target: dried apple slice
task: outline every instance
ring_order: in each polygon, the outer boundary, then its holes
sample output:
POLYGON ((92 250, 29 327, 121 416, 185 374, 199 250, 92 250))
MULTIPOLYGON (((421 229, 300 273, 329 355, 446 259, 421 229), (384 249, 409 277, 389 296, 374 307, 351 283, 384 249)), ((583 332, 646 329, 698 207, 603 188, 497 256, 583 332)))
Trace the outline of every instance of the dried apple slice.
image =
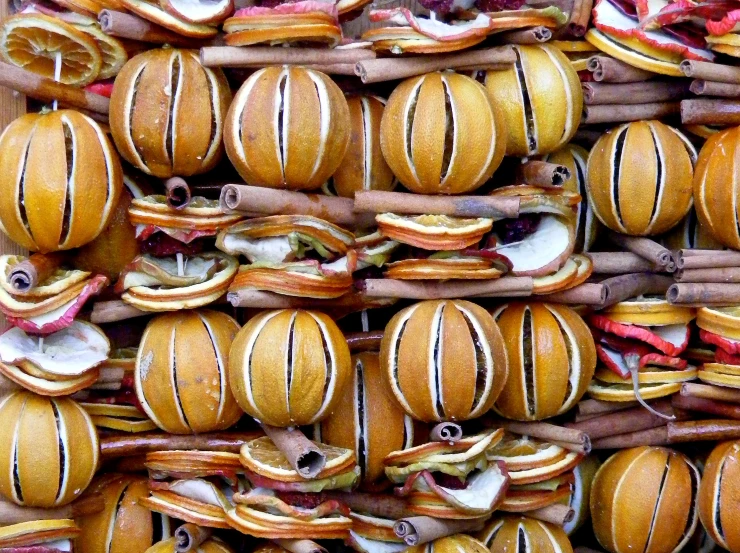
POLYGON ((402 7, 371 10, 368 17, 373 22, 383 22, 402 27, 408 26, 418 33, 422 35, 441 42, 462 40, 474 37, 485 37, 493 28, 493 21, 488 15, 480 13, 473 19, 468 21, 457 21, 449 23, 439 20, 416 16, 409 9, 402 7))
POLYGON ((232 12, 234 8, 233 0, 160 0, 160 4, 162 8, 173 16, 189 23, 209 25, 219 23, 226 19, 232 12))
POLYGON ((635 339, 649 344, 665 354, 672 356, 678 356, 685 350, 688 345, 690 337, 690 328, 688 324, 674 324, 648 327, 636 325, 623 324, 615 321, 604 315, 592 315, 589 319, 589 324, 594 327, 605 332, 624 338, 635 339))
MULTIPOLYGON (((89 272, 72 269, 57 269, 52 275, 42 282, 38 283, 35 287, 28 290, 23 293, 23 298, 47 298, 56 295, 85 280, 90 276, 89 272)), ((2 255, 0 258, 0 287, 6 292, 11 295, 17 295, 17 291, 11 284, 9 280, 10 275, 15 265, 27 259, 26 257, 13 255, 2 255)))
POLYGON ((70 395, 89 387, 94 384, 98 377, 98 373, 97 369, 92 369, 73 379, 57 380, 51 380, 38 377, 28 373, 18 366, 0 363, 0 372, 12 381, 33 392, 40 395, 53 397, 70 395))
POLYGON ((446 53, 466 49, 476 45, 485 40, 485 36, 477 35, 457 40, 438 41, 419 33, 410 27, 384 27, 376 29, 371 29, 362 34, 362 40, 371 42, 373 51, 387 52, 397 55, 406 53, 413 54, 446 53))

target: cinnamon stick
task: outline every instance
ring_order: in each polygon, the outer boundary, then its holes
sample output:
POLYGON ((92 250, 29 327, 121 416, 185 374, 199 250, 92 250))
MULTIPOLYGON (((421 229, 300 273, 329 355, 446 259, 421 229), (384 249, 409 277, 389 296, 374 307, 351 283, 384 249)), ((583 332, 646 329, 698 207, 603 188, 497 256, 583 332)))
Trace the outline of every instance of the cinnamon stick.
POLYGON ((452 422, 443 422, 434 426, 430 432, 430 440, 436 442, 457 442, 463 437, 463 431, 460 425, 452 422))
POLYGON ((635 273, 633 274, 621 275, 606 279, 601 283, 607 288, 607 299, 602 307, 607 307, 636 296, 651 294, 665 294, 674 281, 668 276, 648 273, 635 273))
POLYGON ((511 46, 500 46, 476 50, 472 50, 448 54, 422 55, 409 58, 403 57, 382 58, 357 60, 355 72, 365 84, 402 79, 431 72, 449 69, 467 69, 474 66, 489 66, 512 65, 516 60, 516 56, 511 46))
POLYGON ((676 394, 672 398, 672 403, 674 407, 690 411, 694 411, 729 419, 740 420, 740 406, 732 403, 718 401, 713 399, 707 399, 676 394))
POLYGON ((189 185, 183 178, 175 176, 166 180, 164 184, 166 191, 166 203, 170 208, 178 210, 187 207, 191 201, 191 191, 189 185))
POLYGON ((740 68, 733 66, 701 61, 691 60, 685 60, 680 63, 680 70, 688 77, 710 81, 735 84, 740 84, 740 68))
POLYGON ((724 283, 740 283, 740 267, 715 267, 717 268, 697 269, 678 269, 674 275, 676 282, 688 282, 705 283, 709 282, 724 283))
POLYGON ((201 47, 200 58, 202 65, 209 67, 263 67, 273 65, 303 65, 326 64, 355 64, 363 60, 375 59, 376 53, 369 49, 336 49, 314 48, 276 48, 268 46, 252 46, 248 48, 224 46, 201 47))
POLYGON ((326 549, 312 540, 306 539, 273 539, 272 541, 290 553, 327 553, 326 549))
POLYGON ((37 286, 47 280, 62 265, 66 258, 65 254, 59 252, 47 254, 35 253, 28 258, 12 267, 8 276, 8 280, 15 294, 22 295, 29 293, 37 286))
POLYGON ((619 104, 599 105, 588 105, 584 106, 582 119, 582 124, 592 124, 615 123, 627 122, 661 118, 682 112, 682 102, 669 101, 665 102, 658 102, 635 104, 623 103, 619 104))
POLYGON ((629 402, 610 402, 593 399, 587 399, 579 402, 576 406, 577 415, 601 415, 629 409, 639 405, 637 401, 629 402))
POLYGON ((592 448, 590 440, 583 444, 577 444, 569 442, 564 442, 556 440, 549 440, 549 443, 556 445, 562 448, 567 450, 585 455, 591 453, 592 448))
POLYGON ((99 301, 94 303, 90 319, 92 323, 99 324, 119 321, 142 316, 151 315, 151 313, 141 310, 133 306, 127 304, 121 300, 112 300, 108 301, 99 301))
POLYGON ((104 437, 100 439, 100 453, 103 458, 128 457, 137 456, 152 452, 161 451, 184 450, 216 451, 238 453, 243 444, 260 436, 260 432, 219 432, 194 435, 173 435, 159 432, 153 433, 129 434, 104 437))
MULTIPOLYGON (((566 423, 566 427, 583 432, 589 436, 592 441, 611 436, 635 432, 666 425, 668 421, 664 418, 657 416, 642 407, 638 407, 606 414, 575 423, 566 423)), ((674 415, 670 400, 662 400, 651 405, 658 411, 667 415, 674 415)))
POLYGON ((692 383, 683 383, 680 392, 681 396, 705 399, 717 401, 740 404, 740 390, 704 384, 692 383))
POLYGON ((519 166, 520 177, 523 182, 527 184, 546 188, 559 187, 571 177, 569 169, 565 166, 538 160, 529 160, 519 166))
POLYGON ((718 420, 707 420, 672 422, 667 425, 667 437, 671 443, 678 443, 700 441, 722 441, 740 438, 740 421, 718 420))
POLYGON ((608 231, 607 237, 613 243, 626 249, 635 254, 639 255, 653 264, 663 267, 669 272, 675 269, 675 262, 671 251, 658 243, 646 237, 636 237, 619 234, 612 231, 608 231))
POLYGON ((569 23, 567 24, 566 29, 569 34, 574 37, 580 37, 584 36, 587 30, 593 6, 593 0, 575 0, 571 10, 569 23))
POLYGON ((213 533, 213 529, 206 527, 201 527, 192 523, 186 523, 175 529, 174 536, 176 540, 175 549, 176 553, 186 553, 198 549, 200 545, 211 537, 213 533))
POLYGON ((735 125, 740 124, 740 100, 734 101, 723 99, 689 99, 681 101, 680 106, 681 120, 684 125, 735 125))
MULTIPOLYGON (((305 66, 306 67, 326 74, 335 75, 355 76, 355 65, 352 63, 329 63, 327 64, 313 64, 305 66)), ((318 544, 309 540, 292 540, 298 542, 307 542, 306 545, 308 548, 308 543, 318 544)), ((292 541, 290 540, 281 540, 284 541, 292 541)))
POLYGON ((740 284, 728 283, 677 283, 670 286, 667 291, 666 296, 667 300, 673 304, 700 305, 732 305, 740 303, 740 284))
POLYGON ((588 252, 584 254, 592 260, 594 274, 622 274, 644 272, 659 272, 663 270, 663 267, 648 260, 643 257, 631 252, 588 252))
POLYGON ((0 62, 0 86, 9 88, 30 97, 43 102, 51 102, 57 99, 62 106, 85 109, 98 114, 108 115, 110 98, 75 87, 55 81, 11 64, 0 62))
POLYGON ((396 520, 404 517, 407 513, 407 505, 404 500, 393 495, 361 492, 347 492, 329 491, 322 494, 329 499, 335 499, 348 507, 351 511, 383 518, 396 520))
POLYGON ((597 55, 590 58, 587 63, 587 67, 588 71, 592 72, 595 82, 619 83, 625 83, 645 81, 655 76, 655 74, 635 67, 610 57, 602 55, 597 55))
POLYGON ((568 290, 540 296, 543 299, 549 302, 569 304, 572 305, 586 305, 601 306, 607 301, 607 289, 602 283, 584 283, 568 290))
POLYGON ((647 104, 679 100, 686 97, 689 91, 689 86, 687 82, 679 80, 671 81, 647 81, 631 83, 616 83, 612 84, 606 83, 591 82, 582 84, 585 105, 637 104, 647 104))
POLYGON ((379 351, 381 341, 385 332, 381 330, 377 331, 361 332, 346 334, 345 338, 349 347, 351 352, 374 351, 379 351))
POLYGON ((502 427, 507 431, 515 434, 524 435, 541 439, 545 441, 553 440, 557 442, 584 445, 589 444, 590 440, 588 435, 579 429, 559 426, 543 422, 523 422, 503 420, 495 420, 494 424, 502 427))
POLYGON ((314 443, 308 440, 299 428, 280 428, 265 424, 261 424, 262 429, 275 445, 285 456, 292 468, 302 477, 306 479, 315 478, 323 469, 326 463, 326 456, 314 443))
POLYGON ((354 210, 358 212, 408 214, 424 214, 445 215, 463 217, 479 217, 499 219, 506 218, 515 218, 519 216, 520 198, 497 196, 432 196, 399 192, 375 191, 357 191, 354 200, 354 210))
POLYGON ((107 9, 99 11, 98 21, 103 32, 111 36, 155 44, 168 44, 172 46, 190 48, 199 46, 208 41, 186 37, 132 14, 107 9))
POLYGON ((662 445, 666 445, 670 443, 668 436, 668 428, 672 422, 667 425, 657 427, 650 429, 644 430, 602 438, 593 442, 591 447, 595 450, 612 449, 623 449, 647 445, 657 446, 662 445))
POLYGON ((417 516, 402 519, 397 521, 394 526, 394 532, 398 537, 403 539, 408 546, 414 546, 428 543, 442 537, 449 536, 454 534, 471 532, 481 530, 486 518, 455 520, 457 519, 440 519, 424 516, 417 516))
POLYGON ((740 267, 740 252, 734 251, 710 250, 696 250, 684 249, 678 251, 676 262, 677 268, 686 270, 689 269, 707 269, 723 267, 740 267))
POLYGON ((547 522, 561 527, 575 518, 575 511, 569 505, 555 503, 542 508, 526 512, 526 516, 547 522))
POLYGON ((41 520, 68 519, 72 519, 101 512, 105 507, 105 501, 101 494, 87 494, 68 505, 61 507, 48 509, 44 508, 22 507, 7 501, 0 501, 0 525, 8 525, 41 520))
POLYGON ((740 97, 740 84, 734 84, 717 82, 700 79, 695 79, 690 86, 690 91, 696 95, 735 98, 740 97))
POLYGON ((227 299, 235 307, 266 309, 300 308, 309 309, 343 309, 351 312, 380 307, 386 307, 394 303, 396 299, 380 297, 371 298, 361 293, 349 293, 335 299, 318 299, 286 296, 274 293, 255 290, 245 289, 227 293, 227 299))
POLYGON ((533 27, 533 28, 508 31, 490 35, 494 42, 498 44, 517 44, 521 45, 538 44, 546 42, 552 39, 553 34, 551 30, 543 26, 533 27))
POLYGON ((221 190, 220 203, 221 209, 226 213, 240 212, 255 215, 308 215, 318 217, 336 224, 357 228, 364 228, 375 226, 374 216, 367 214, 358 214, 353 211, 354 203, 350 198, 335 197, 284 190, 280 190, 246 185, 227 184, 221 190))
POLYGON ((366 279, 363 285, 365 294, 370 297, 419 299, 450 299, 475 296, 480 297, 493 297, 526 296, 531 294, 533 282, 531 277, 506 277, 492 280, 430 282, 387 279, 366 279))

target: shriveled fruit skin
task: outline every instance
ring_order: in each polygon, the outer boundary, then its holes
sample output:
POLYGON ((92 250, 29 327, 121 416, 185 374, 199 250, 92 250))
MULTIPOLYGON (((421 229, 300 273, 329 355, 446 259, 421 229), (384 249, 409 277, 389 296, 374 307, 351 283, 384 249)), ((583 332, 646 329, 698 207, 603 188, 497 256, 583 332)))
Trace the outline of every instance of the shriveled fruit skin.
POLYGON ((722 443, 716 446, 707 459, 699 489, 698 506, 699 516, 704 527, 711 538, 723 548, 728 550, 732 553, 740 553, 740 514, 735 506, 740 499, 740 442, 736 441, 722 443))

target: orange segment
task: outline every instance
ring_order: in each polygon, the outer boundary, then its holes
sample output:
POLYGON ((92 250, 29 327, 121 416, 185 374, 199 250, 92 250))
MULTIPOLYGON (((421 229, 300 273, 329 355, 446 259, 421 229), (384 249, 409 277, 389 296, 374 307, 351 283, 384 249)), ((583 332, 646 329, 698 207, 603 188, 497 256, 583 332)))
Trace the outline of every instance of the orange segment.
POLYGON ((37 14, 18 14, 7 19, 0 30, 0 56, 5 61, 51 79, 55 78, 55 61, 58 53, 61 57, 60 82, 71 85, 84 86, 94 81, 100 72, 102 65, 102 55, 94 39, 67 23, 45 15, 37 14))

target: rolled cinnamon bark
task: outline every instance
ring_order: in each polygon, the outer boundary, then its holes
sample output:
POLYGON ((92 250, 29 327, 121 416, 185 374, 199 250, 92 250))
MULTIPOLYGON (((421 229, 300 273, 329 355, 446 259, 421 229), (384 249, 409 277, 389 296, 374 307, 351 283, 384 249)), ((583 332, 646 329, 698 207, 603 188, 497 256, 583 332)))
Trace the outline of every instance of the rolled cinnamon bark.
POLYGON ((111 36, 155 44, 168 44, 172 46, 194 48, 209 42, 183 36, 146 20, 135 15, 108 9, 103 9, 98 15, 98 21, 103 32, 111 36))
POLYGON ((719 420, 713 419, 709 420, 670 422, 667 426, 667 437, 670 443, 677 443, 701 441, 722 441, 740 438, 740 421, 719 420))
POLYGON ((592 124, 615 123, 627 122, 661 118, 682 112, 682 103, 676 101, 670 102, 659 102, 635 104, 623 103, 619 104, 597 105, 584 105, 582 120, 582 124, 592 124))
POLYGON ((584 254, 592 260, 594 274, 624 274, 642 272, 659 272, 663 270, 663 267, 648 260, 643 257, 631 252, 588 252, 584 254))
POLYGON ((133 306, 127 304, 121 300, 111 300, 109 301, 103 301, 95 302, 90 317, 91 322, 98 324, 114 322, 152 314, 141 310, 133 306))
POLYGON ((672 81, 648 81, 632 83, 616 83, 612 84, 592 82, 582 84, 585 105, 638 104, 647 104, 679 100, 686 97, 689 91, 689 86, 687 82, 680 80, 672 81))
POLYGON ((568 168, 564 166, 539 160, 531 160, 521 164, 519 168, 520 177, 523 182, 527 184, 546 188, 555 187, 559 187, 570 178, 570 172, 568 168))
POLYGON ((656 76, 655 74, 632 66, 628 64, 607 56, 601 55, 597 55, 590 58, 587 63, 587 70, 592 72, 595 82, 618 83, 628 83, 645 81, 656 76))
POLYGON ((173 435, 159 432, 155 433, 128 434, 104 437, 100 439, 100 453, 103 458, 130 457, 157 451, 190 450, 214 451, 238 453, 243 444, 262 435, 262 432, 221 432, 192 435, 173 435))
MULTIPOLYGON (((351 76, 355 75, 355 63, 331 63, 329 64, 316 64, 308 65, 305 67, 328 74, 351 76)), ((307 542, 306 546, 310 543, 316 543, 309 540, 292 540, 299 542, 307 542)), ((291 540, 282 540, 286 542, 291 540)))
POLYGON ((575 0, 572 7, 569 22, 567 25, 566 29, 569 34, 574 37, 580 37, 584 36, 587 30, 593 6, 593 0, 575 0))
MULTIPOLYGON (((740 267, 715 267, 717 268, 697 269, 678 269, 674 275, 675 280, 679 282, 712 283, 710 282, 721 283, 740 283, 740 267)), ((702 259, 700 258, 692 258, 695 259, 702 259)))
POLYGON ((60 105, 88 110, 99 114, 108 115, 110 99, 104 96, 86 91, 79 88, 64 84, 31 72, 11 64, 0 62, 0 86, 9 88, 30 97, 43 102, 51 102, 57 99, 60 105))
POLYGON ((164 184, 166 192, 166 200, 167 204, 170 208, 178 210, 187 207, 191 201, 191 191, 187 182, 182 177, 173 177, 166 180, 164 184))
POLYGON ((697 79, 691 82, 690 91, 696 95, 735 98, 740 97, 740 84, 734 84, 717 82, 699 79, 697 79))
POLYGON ((402 79, 431 72, 447 69, 467 69, 474 66, 490 66, 512 65, 516 60, 516 56, 511 46, 500 46, 486 49, 464 51, 451 54, 423 55, 411 57, 399 57, 356 60, 355 73, 365 84, 402 79))
POLYGON ((360 513, 364 513, 378 517, 395 520, 404 517, 407 513, 407 506, 404 500, 392 495, 360 492, 339 492, 329 491, 322 494, 328 499, 335 499, 348 507, 352 511, 360 513))
POLYGON ((740 101, 735 101, 723 99, 689 99, 681 101, 680 106, 681 120, 684 125, 735 125, 740 124, 740 101))
POLYGON ((337 309, 351 312, 380 307, 386 307, 392 305, 396 300, 392 298, 377 297, 372 298, 360 293, 349 293, 335 299, 318 299, 286 296, 269 292, 245 289, 227 293, 227 299, 235 307, 242 307, 264 309, 302 308, 309 309, 337 309))
POLYGON ((358 212, 408 214, 426 214, 445 215, 463 217, 479 217, 499 219, 506 218, 515 218, 519 216, 520 199, 515 197, 491 196, 435 196, 396 192, 374 191, 359 191, 355 193, 354 204, 354 210, 358 212))
POLYGON ((273 65, 304 65, 327 64, 354 64, 363 60, 374 59, 377 55, 370 49, 336 49, 314 48, 277 48, 266 46, 250 46, 249 48, 222 46, 200 48, 200 59, 203 66, 210 67, 263 67, 273 65))
POLYGON ((569 442, 564 442, 556 440, 549 440, 549 443, 556 445, 562 448, 567 450, 585 455, 587 455, 591 453, 592 448, 590 440, 583 444, 577 444, 569 442))
POLYGON ((463 437, 463 431, 460 425, 450 422, 443 422, 434 426, 430 432, 430 440, 436 442, 457 442, 463 437))
POLYGON ((22 507, 10 502, 4 501, 0 501, 0 525, 9 525, 40 520, 71 519, 100 512, 105 508, 104 498, 99 494, 88 494, 81 497, 72 503, 62 507, 45 509, 45 508, 22 507))
POLYGON ((538 44, 549 41, 553 35, 551 30, 543 26, 533 27, 534 28, 507 31, 490 35, 494 42, 498 44, 517 44, 521 45, 538 44))
POLYGON ((683 383, 679 395, 688 397, 699 398, 717 401, 740 404, 740 390, 704 384, 692 383, 683 383))
POLYGON ((176 553, 186 553, 197 549, 204 542, 212 536, 213 532, 212 528, 202 527, 192 523, 186 523, 175 529, 174 536, 176 540, 175 549, 176 553))
POLYGON ((637 401, 629 402, 610 402, 593 399, 587 399, 579 402, 576 406, 577 415, 601 415, 629 409, 639 405, 637 401))
POLYGON ((568 522, 572 521, 575 516, 575 511, 567 505, 557 503, 535 510, 526 512, 526 516, 547 522, 559 526, 563 526, 568 522))
POLYGON ((607 301, 607 289, 602 283, 584 283, 566 291, 538 296, 549 302, 569 304, 572 305, 584 305, 601 306, 607 301))
POLYGON ((680 63, 680 69, 687 77, 723 83, 740 84, 740 68, 738 67, 708 62, 692 60, 685 60, 680 63))
POLYGON ((381 329, 380 331, 375 331, 352 333, 346 335, 345 337, 351 352, 374 351, 379 351, 380 345, 384 333, 381 329))
POLYGON ((323 469, 326 463, 326 456, 314 443, 307 439, 299 428, 280 428, 265 424, 261 424, 262 429, 284 455, 291 466, 300 476, 306 479, 315 478, 323 469))
POLYGON ((671 263, 675 263, 671 251, 658 243, 646 237, 637 237, 624 235, 609 231, 607 235, 608 239, 613 243, 626 249, 644 258, 654 264, 670 270, 671 263))
POLYGON ((672 423, 666 425, 650 429, 607 437, 597 440, 592 443, 593 450, 614 449, 623 449, 647 445, 655 446, 666 445, 671 443, 668 437, 668 428, 672 423))
POLYGON ((603 306, 606 307, 636 296, 650 294, 664 294, 672 286, 673 281, 669 276, 646 273, 636 273, 634 274, 622 275, 606 279, 601 283, 607 288, 607 300, 603 306))
POLYGON ((507 431, 512 433, 534 437, 547 441, 554 440, 564 443, 581 444, 588 444, 590 440, 588 435, 580 429, 558 426, 553 424, 542 422, 525 422, 502 420, 495 420, 493 425, 498 425, 502 427, 507 431))
POLYGON ((35 253, 25 260, 13 266, 8 276, 8 280, 15 294, 22 295, 29 293, 37 286, 49 278, 64 263, 66 256, 62 252, 45 254, 35 253))
POLYGON ((740 303, 740 284, 716 283, 675 283, 668 288, 666 295, 667 300, 672 304, 703 305, 709 306, 714 305, 732 305, 740 303))
POLYGON ((350 198, 335 197, 284 190, 280 190, 246 185, 227 184, 221 190, 220 203, 221 209, 226 213, 238 212, 251 214, 270 215, 308 215, 318 217, 336 224, 357 228, 366 228, 375 225, 374 217, 370 214, 358 214, 353 211, 354 203, 350 198))
POLYGON ((723 267, 740 267, 740 252, 734 251, 710 250, 696 250, 684 249, 678 251, 676 259, 676 266, 680 269, 707 269, 723 267))
POLYGON ((326 549, 312 540, 306 539, 274 539, 272 541, 290 553, 327 553, 326 549))
POLYGON ((457 520, 453 519, 440 519, 424 516, 417 516, 402 519, 397 521, 394 526, 394 532, 398 537, 403 539, 406 544, 410 546, 414 546, 430 542, 442 537, 449 536, 455 534, 476 531, 482 529, 486 517, 482 519, 457 520))
POLYGON ((672 397, 672 403, 674 407, 681 409, 703 413, 729 419, 740 420, 740 405, 709 399, 688 396, 677 394, 672 397))
MULTIPOLYGON (((584 432, 594 441, 610 436, 630 433, 666 425, 668 421, 664 418, 657 416, 641 407, 609 413, 586 420, 574 423, 567 423, 566 427, 584 432)), ((670 400, 663 400, 650 405, 656 410, 667 415, 674 415, 670 400)))
POLYGON ((364 290, 366 295, 371 297, 418 299, 450 299, 475 296, 480 297, 503 297, 526 296, 531 294, 533 282, 531 277, 504 277, 494 280, 429 282, 396 280, 392 279, 368 279, 363 282, 364 290))

